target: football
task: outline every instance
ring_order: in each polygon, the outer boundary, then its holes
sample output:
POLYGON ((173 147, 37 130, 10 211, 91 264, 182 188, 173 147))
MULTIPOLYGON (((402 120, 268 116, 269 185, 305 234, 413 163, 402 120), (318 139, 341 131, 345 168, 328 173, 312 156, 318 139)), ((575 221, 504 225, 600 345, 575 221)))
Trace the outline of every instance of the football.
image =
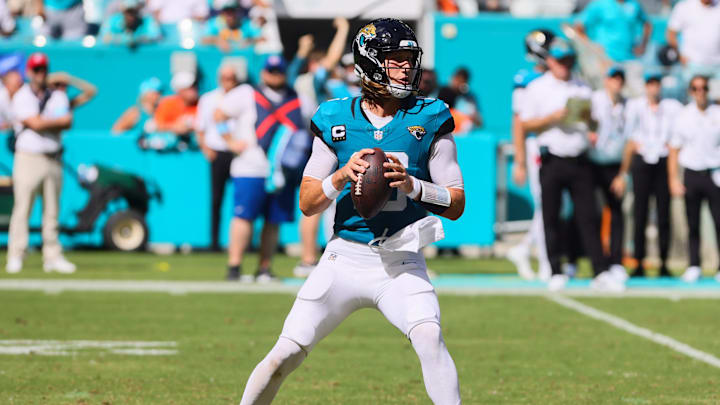
POLYGON ((358 213, 365 219, 369 219, 375 217, 384 207, 391 195, 392 190, 389 185, 390 181, 384 177, 385 170, 383 163, 389 161, 383 150, 378 147, 374 148, 375 153, 363 156, 363 160, 369 162, 370 164, 365 173, 357 173, 358 181, 352 182, 351 195, 354 206, 358 213))

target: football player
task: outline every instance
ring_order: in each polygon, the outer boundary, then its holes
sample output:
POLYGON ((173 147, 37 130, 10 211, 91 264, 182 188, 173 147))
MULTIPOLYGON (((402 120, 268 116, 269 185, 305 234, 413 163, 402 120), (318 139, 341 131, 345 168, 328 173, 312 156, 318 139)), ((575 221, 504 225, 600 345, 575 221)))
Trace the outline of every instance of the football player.
POLYGON ((419 358, 428 395, 434 404, 456 405, 461 403, 456 368, 443 340, 437 296, 428 278, 421 248, 444 237, 440 218, 428 216, 428 210, 455 221, 463 214, 465 202, 463 178, 458 163, 455 143, 451 133, 455 126, 447 106, 439 100, 415 97, 420 80, 422 51, 411 28, 397 19, 378 19, 360 29, 352 42, 356 71, 361 78, 362 93, 360 97, 330 100, 321 105, 312 120, 311 126, 315 135, 312 155, 306 167, 300 193, 300 207, 307 216, 321 212, 337 199, 334 233, 318 265, 300 290, 276 344, 250 375, 240 405, 271 403, 282 382, 305 358, 316 345, 354 311, 363 308, 376 308, 409 339, 419 358), (351 182, 370 165, 361 158, 373 152, 372 147, 379 147, 390 156, 385 175, 394 189, 393 195, 378 216, 364 220, 355 209, 350 196, 351 182))

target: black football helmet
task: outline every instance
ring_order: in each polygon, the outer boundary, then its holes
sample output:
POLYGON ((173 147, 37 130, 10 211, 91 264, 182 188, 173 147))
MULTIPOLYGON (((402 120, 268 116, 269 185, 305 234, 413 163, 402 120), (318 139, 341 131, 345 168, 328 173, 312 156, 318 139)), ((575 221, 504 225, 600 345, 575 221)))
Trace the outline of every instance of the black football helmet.
POLYGON ((545 65, 545 60, 548 55, 549 49, 552 42, 556 35, 552 31, 545 29, 537 29, 531 31, 526 35, 524 40, 527 54, 525 55, 529 60, 535 63, 545 65))
POLYGON ((355 36, 352 46, 356 72, 362 79, 374 82, 385 86, 390 94, 397 98, 404 98, 418 90, 422 72, 421 66, 422 50, 419 46, 414 32, 409 26, 400 20, 389 18, 383 18, 374 20, 361 28, 355 36), (405 50, 412 52, 411 65, 408 69, 409 84, 403 85, 391 82, 388 75, 387 67, 385 63, 388 53, 405 50))

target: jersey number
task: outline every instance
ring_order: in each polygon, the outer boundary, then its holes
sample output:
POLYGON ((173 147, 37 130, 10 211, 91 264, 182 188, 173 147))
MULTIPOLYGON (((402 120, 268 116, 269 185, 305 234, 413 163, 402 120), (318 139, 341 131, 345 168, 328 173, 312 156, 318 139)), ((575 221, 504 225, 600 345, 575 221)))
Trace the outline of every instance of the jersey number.
MULTIPOLYGON (((407 195, 399 190, 395 189, 392 194, 382 211, 391 212, 397 212, 405 210, 407 206, 407 195)), ((407 154, 403 152, 388 151, 387 154, 390 154, 398 158, 407 169, 409 162, 409 158, 407 154)))

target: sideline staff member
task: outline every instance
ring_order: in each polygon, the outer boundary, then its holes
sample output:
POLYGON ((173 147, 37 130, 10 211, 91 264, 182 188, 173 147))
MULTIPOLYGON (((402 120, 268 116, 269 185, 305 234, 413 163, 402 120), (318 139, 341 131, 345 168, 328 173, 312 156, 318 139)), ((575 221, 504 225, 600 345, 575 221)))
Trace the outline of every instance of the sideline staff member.
POLYGON ((633 277, 645 277, 644 261, 646 254, 646 229, 648 217, 650 195, 654 196, 655 200, 661 264, 659 272, 660 277, 672 277, 667 267, 670 239, 670 194, 668 186, 668 172, 667 168, 668 144, 673 128, 674 120, 684 105, 673 99, 661 99, 662 85, 662 73, 650 72, 645 75, 645 95, 628 101, 626 130, 629 138, 624 154, 620 172, 612 184, 613 191, 620 197, 624 194, 626 187, 626 177, 629 170, 632 175, 632 182, 634 197, 633 210, 634 232, 634 257, 638 264, 632 274, 633 277))
POLYGON ((13 171, 13 183, 14 201, 9 230, 8 255, 6 269, 7 273, 16 273, 22 270, 24 256, 28 243, 28 225, 29 217, 36 194, 40 192, 43 199, 43 210, 42 227, 44 270, 48 272, 73 273, 76 267, 63 257, 58 235, 59 200, 62 180, 62 165, 60 161, 62 149, 60 141, 62 131, 71 128, 73 117, 67 95, 61 91, 49 89, 47 85, 48 59, 46 55, 41 53, 33 53, 27 61, 27 72, 30 82, 24 85, 13 97, 12 107, 17 137, 13 171))
MULTIPOLYGON (((686 212, 689 231, 689 249, 690 265, 682 276, 683 282, 695 282, 701 277, 700 256, 700 211, 702 201, 707 198, 715 227, 718 247, 720 251, 720 106, 709 104, 708 89, 709 78, 702 76, 695 76, 690 81, 689 92, 693 100, 681 111, 675 123, 675 129, 671 140, 668 166, 670 191, 675 196, 685 196, 686 212), (678 164, 685 168, 684 183, 680 182, 678 164)), ((720 274, 715 278, 720 281, 720 274)))
POLYGON ((543 202, 542 206, 548 256, 553 274, 547 287, 552 291, 562 290, 569 279, 562 272, 560 262, 562 251, 560 240, 560 214, 563 190, 568 189, 571 194, 584 246, 591 259, 595 275, 592 288, 615 291, 624 290, 624 284, 607 272, 600 239, 597 205, 593 188, 591 167, 587 157, 589 125, 581 119, 574 120, 569 116, 568 101, 572 99, 589 101, 593 92, 590 87, 572 77, 572 69, 576 61, 576 54, 566 41, 556 37, 551 44, 547 64, 550 71, 528 85, 520 117, 524 131, 537 133, 542 157, 540 172, 541 191, 543 202))

